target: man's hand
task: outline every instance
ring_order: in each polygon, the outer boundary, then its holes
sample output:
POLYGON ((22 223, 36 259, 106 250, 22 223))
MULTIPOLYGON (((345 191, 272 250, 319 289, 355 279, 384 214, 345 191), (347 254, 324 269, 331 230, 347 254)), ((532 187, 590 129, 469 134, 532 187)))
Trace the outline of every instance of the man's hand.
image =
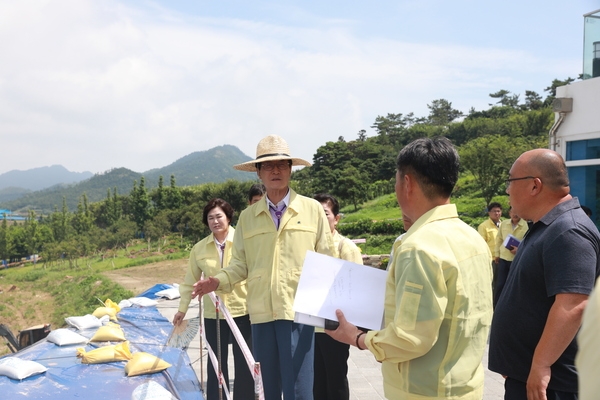
POLYGON ((497 265, 499 262, 500 258, 498 257, 494 257, 494 261, 497 265))
MULTIPOLYGON (((336 311, 336 315, 340 324, 336 330, 324 330, 327 334, 336 340, 343 343, 356 346, 356 339, 357 335, 362 332, 356 326, 350 323, 346 320, 342 311, 338 309, 336 311)), ((363 350, 366 346, 362 346, 363 350)))
POLYGON ((532 365, 526 386, 527 388, 527 400, 547 400, 546 394, 546 390, 548 386, 551 376, 551 370, 550 366, 542 366, 532 365))
POLYGON ((516 246, 511 246, 511 249, 509 250, 511 254, 515 255, 517 251, 518 247, 516 246))
POLYGON ((191 295, 193 299, 198 296, 202 296, 209 293, 214 291, 218 288, 219 284, 219 280, 213 277, 208 277, 210 278, 204 280, 200 280, 193 285, 194 288, 191 295))
POLYGON ((183 320, 186 314, 178 311, 175 315, 173 319, 173 325, 176 326, 180 324, 183 320))

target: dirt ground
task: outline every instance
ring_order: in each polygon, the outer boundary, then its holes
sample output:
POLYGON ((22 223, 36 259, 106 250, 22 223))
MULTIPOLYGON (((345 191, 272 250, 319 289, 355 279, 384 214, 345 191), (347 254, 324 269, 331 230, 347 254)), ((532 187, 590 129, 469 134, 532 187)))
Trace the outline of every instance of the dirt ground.
POLYGON ((180 259, 178 260, 170 260, 134 267, 107 272, 102 274, 127 289, 132 291, 136 295, 159 283, 171 284, 183 282, 187 267, 188 259, 180 259))
MULTIPOLYGON (((52 298, 48 293, 32 290, 30 285, 23 283, 16 285, 5 284, 0 278, 0 324, 6 324, 16 337, 19 331, 40 324, 47 323, 54 307, 52 298)), ((102 273, 107 277, 137 295, 158 283, 174 284, 182 282, 186 272, 188 259, 170 260, 102 273)), ((0 338, 0 356, 9 353, 8 347, 4 345, 4 339, 0 338)), ((113 299, 118 302, 122 299, 113 299)), ((52 329, 59 328, 53 326, 52 329)))

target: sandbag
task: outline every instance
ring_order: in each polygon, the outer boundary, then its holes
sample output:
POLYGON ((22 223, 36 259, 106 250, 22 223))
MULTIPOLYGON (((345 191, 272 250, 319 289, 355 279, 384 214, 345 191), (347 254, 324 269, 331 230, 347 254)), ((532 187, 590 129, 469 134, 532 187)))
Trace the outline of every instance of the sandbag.
POLYGON ((68 329, 61 328, 63 329, 52 330, 46 338, 46 340, 59 346, 87 343, 88 339, 81 335, 68 329))
POLYGON ((73 316, 65 318, 65 322, 69 325, 76 328, 76 329, 81 330, 96 328, 101 327, 102 323, 98 318, 90 314, 83 316, 73 316))
POLYGON ((116 316, 117 312, 114 308, 108 307, 99 307, 95 309, 95 311, 91 314, 97 318, 100 318, 106 315, 107 316, 112 320, 114 321, 118 320, 116 316))
POLYGON ((148 381, 135 388, 132 394, 131 400, 177 400, 177 398, 173 395, 168 390, 158 383, 154 381, 148 381))
POLYGON ((47 368, 41 364, 34 361, 27 360, 23 360, 17 357, 6 357, 1 359, 0 360, 0 376, 6 376, 12 379, 21 380, 33 375, 41 374, 47 371, 47 368))
POLYGON ((125 335, 119 324, 110 323, 106 325, 99 328, 90 340, 90 342, 121 341, 126 340, 125 335))
POLYGON ((125 372, 127 376, 135 376, 145 374, 150 374, 162 371, 170 367, 172 365, 155 356, 145 352, 139 352, 132 355, 131 361, 128 361, 125 367, 125 372))
POLYGON ((115 345, 101 347, 87 352, 84 348, 77 348, 77 357, 80 358, 83 364, 94 364, 121 361, 126 361, 131 359, 132 355, 129 349, 129 342, 125 340, 125 342, 115 345))

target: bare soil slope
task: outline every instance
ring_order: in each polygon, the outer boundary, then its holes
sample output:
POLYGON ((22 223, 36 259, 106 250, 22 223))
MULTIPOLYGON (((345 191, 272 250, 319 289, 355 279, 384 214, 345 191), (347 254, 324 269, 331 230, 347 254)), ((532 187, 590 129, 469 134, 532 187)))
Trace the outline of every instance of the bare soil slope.
MULTIPOLYGON (((183 282, 187 267, 188 259, 181 259, 177 260, 169 260, 150 264, 111 271, 102 274, 127 289, 132 291, 136 295, 159 283, 163 283, 170 284, 183 282)), ((122 299, 113 299, 118 302, 122 299)))

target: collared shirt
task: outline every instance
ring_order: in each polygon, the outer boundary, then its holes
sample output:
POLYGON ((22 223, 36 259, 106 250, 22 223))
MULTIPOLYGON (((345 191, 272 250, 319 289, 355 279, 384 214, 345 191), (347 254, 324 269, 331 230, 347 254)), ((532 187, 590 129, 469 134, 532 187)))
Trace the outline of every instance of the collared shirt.
POLYGON ((486 244, 475 230, 459 220, 455 204, 437 206, 421 216, 411 227, 394 250, 393 266, 389 269, 385 297, 385 326, 383 330, 366 333, 365 345, 382 364, 385 397, 392 399, 441 399, 480 400, 483 396, 484 371, 481 361, 485 351, 487 337, 492 316, 492 286, 491 255, 486 244))
POLYGON ((266 201, 260 201, 242 211, 239 218, 234 239, 232 258, 227 266, 215 276, 220 282, 218 290, 222 292, 229 292, 236 283, 247 278, 248 292, 248 309, 252 324, 262 323, 278 320, 294 320, 294 313, 292 307, 306 253, 309 250, 332 256, 335 254, 330 228, 322 206, 317 201, 297 194, 291 188, 288 207, 281 220, 280 230, 276 230, 266 201))
POLYGON ((349 239, 343 236, 336 230, 335 230, 333 234, 333 242, 334 248, 337 252, 337 257, 344 260, 353 262, 359 264, 363 264, 363 261, 361 252, 357 245, 349 239))
POLYGON ((507 261, 512 261, 514 258, 514 256, 503 244, 504 241, 509 234, 513 235, 513 236, 521 241, 527 232, 528 228, 527 222, 523 219, 520 219, 516 227, 513 227, 511 219, 506 220, 501 222, 498 234, 496 238, 496 244, 494 252, 494 257, 498 257, 507 261))
MULTIPOLYGON (((200 280, 201 274, 204 273, 205 277, 215 276, 221 269, 221 261, 219 255, 220 252, 216 245, 213 233, 197 243, 191 250, 188 267, 184 281, 179 287, 181 297, 178 311, 185 313, 188 309, 193 289, 193 284, 200 280)), ((231 293, 220 295, 222 301, 233 317, 237 317, 247 315, 246 297, 247 293, 246 282, 241 282, 235 286, 231 293)), ((230 226, 228 230, 228 234, 225 242, 224 257, 223 263, 225 266, 231 257, 231 250, 235 232, 234 228, 230 226)), ((204 310, 204 318, 216 319, 215 307, 209 296, 205 295, 203 298, 204 310)))
MULTIPOLYGON (((514 259, 505 285, 495 309, 490 338, 489 357, 489 369, 525 383, 530 372, 533 355, 538 344, 557 294, 589 294, 600 271, 600 234, 590 218, 581 210, 577 197, 558 204, 538 221, 533 224, 521 243, 514 259)), ((577 349, 577 342, 574 338, 564 351, 551 367, 551 373, 548 389, 573 393, 577 393, 577 374, 574 364, 574 360, 577 349)))
POLYGON ((498 225, 489 218, 478 226, 478 231, 480 235, 481 235, 488 245, 491 254, 494 254, 495 250, 496 242, 496 237, 498 233, 499 229, 498 225))
POLYGON ((269 196, 264 196, 268 205, 270 214, 277 229, 279 228, 282 215, 286 210, 289 203, 290 195, 290 191, 289 188, 286 195, 279 203, 275 204, 267 197, 269 196), (280 210, 281 214, 278 218, 276 212, 280 210))

